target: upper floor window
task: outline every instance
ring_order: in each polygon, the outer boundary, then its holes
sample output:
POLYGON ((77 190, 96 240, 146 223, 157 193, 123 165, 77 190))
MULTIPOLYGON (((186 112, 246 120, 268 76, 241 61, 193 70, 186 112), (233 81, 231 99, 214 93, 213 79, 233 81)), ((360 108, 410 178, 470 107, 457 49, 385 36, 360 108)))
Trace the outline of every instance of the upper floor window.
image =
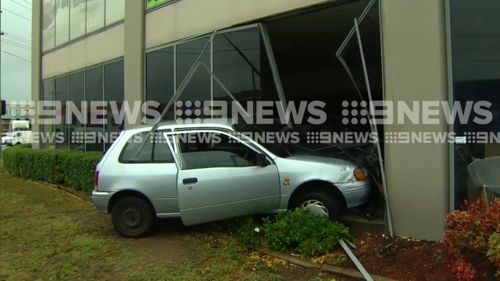
POLYGON ((42 10, 43 20, 42 25, 43 51, 47 51, 81 37, 89 33, 97 31, 109 25, 116 23, 124 18, 125 6, 125 0, 43 0, 42 10))

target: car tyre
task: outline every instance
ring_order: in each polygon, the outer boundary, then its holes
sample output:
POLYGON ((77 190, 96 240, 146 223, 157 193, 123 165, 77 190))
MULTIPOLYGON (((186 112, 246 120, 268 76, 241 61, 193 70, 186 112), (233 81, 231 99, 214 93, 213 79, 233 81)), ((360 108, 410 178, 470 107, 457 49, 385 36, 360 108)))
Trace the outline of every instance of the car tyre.
POLYGON ((294 204, 294 208, 302 208, 310 210, 313 213, 317 215, 327 217, 332 220, 337 220, 339 219, 343 209, 342 204, 340 198, 331 195, 324 192, 318 191, 314 191, 299 195, 294 204))
POLYGON ((125 237, 136 238, 142 237, 148 234, 152 229, 154 221, 153 210, 150 205, 143 199, 136 197, 124 197, 114 204, 112 208, 112 222, 118 233, 125 237))

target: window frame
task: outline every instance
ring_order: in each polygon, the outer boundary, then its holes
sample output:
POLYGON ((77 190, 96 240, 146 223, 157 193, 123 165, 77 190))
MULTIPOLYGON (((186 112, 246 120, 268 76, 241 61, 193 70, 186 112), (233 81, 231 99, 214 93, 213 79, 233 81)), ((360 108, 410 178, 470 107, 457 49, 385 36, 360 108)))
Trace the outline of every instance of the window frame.
MULTIPOLYGON (((40 27, 41 41, 41 54, 44 55, 85 39, 86 38, 115 27, 119 25, 124 23, 125 19, 125 13, 123 10, 123 17, 120 19, 108 22, 106 16, 107 0, 100 0, 104 2, 104 25, 92 31, 88 32, 87 21, 87 0, 85 0, 85 17, 84 15, 85 27, 83 33, 78 35, 79 36, 72 37, 71 26, 71 17, 72 19, 71 13, 72 9, 71 4, 71 0, 69 0, 69 17, 68 30, 69 34, 68 41, 64 42, 59 45, 56 44, 56 38, 57 34, 55 24, 56 26, 56 19, 54 19, 55 23, 54 25, 53 38, 52 40, 54 45, 45 49, 44 39, 43 32, 43 23, 40 27)), ((43 21, 44 6, 42 5, 40 12, 43 21)), ((54 11, 52 12, 56 17, 56 8, 54 3, 54 11)), ((52 1, 56 2, 56 0, 48 0, 52 1)), ((172 2, 179 1, 175 0, 172 2)))
POLYGON ((230 133, 223 131, 207 129, 190 129, 186 130, 177 130, 167 135, 173 136, 175 156, 180 170, 194 170, 203 169, 226 168, 230 169, 235 168, 241 168, 258 167, 258 165, 238 167, 237 166, 231 167, 208 167, 187 169, 184 162, 180 145, 180 141, 178 136, 182 134, 187 134, 208 133, 224 135, 251 150, 258 154, 262 154, 266 156, 266 161, 271 165, 275 164, 270 156, 265 152, 252 145, 247 144, 247 142, 241 139, 230 133))
POLYGON ((86 23, 85 26, 85 34, 90 34, 96 31, 101 30, 106 27, 106 12, 107 0, 85 0, 86 6, 85 19, 86 23), (91 10, 89 8, 89 2, 93 2, 91 1, 95 1, 95 3, 100 3, 96 6, 102 8, 102 15, 100 9, 97 9, 97 11, 93 11, 97 15, 93 15, 91 10), (94 28, 89 31, 89 29, 93 27, 90 23, 94 23, 97 27, 94 28), (100 20, 102 19, 102 26, 101 24, 100 20), (97 19, 99 19, 99 22, 97 22, 97 19), (101 6, 98 5, 103 5, 101 6))
MULTIPOLYGON (((44 100, 55 100, 55 80, 64 77, 68 77, 69 85, 69 92, 68 101, 76 102, 79 103, 84 101, 88 101, 86 91, 86 74, 87 70, 91 70, 96 68, 103 67, 102 78, 104 83, 102 88, 104 97, 106 97, 106 67, 119 62, 123 62, 123 56, 100 64, 88 67, 45 79, 41 81, 40 85, 42 88, 40 95, 44 100), (75 75, 82 75, 82 81, 77 81, 83 83, 81 88, 83 93, 80 97, 82 98, 77 100, 70 94, 74 92, 71 87, 72 83, 71 77, 75 75), (48 87, 52 82, 54 87, 52 96, 48 99, 45 97, 46 91, 50 90, 50 88, 45 89, 46 85, 48 87)), ((83 128, 82 132, 86 132, 87 125, 81 124, 78 121, 68 125, 68 136, 71 137, 71 128, 83 128)), ((69 150, 78 150, 85 151, 85 140, 81 143, 73 143, 70 141, 69 150), (77 146, 82 144, 83 148, 79 149, 72 146, 77 146)), ((123 132, 124 128, 120 128, 116 131, 109 131, 106 124, 103 124, 104 133, 109 135, 110 132, 117 133, 123 132)), ((103 149, 97 151, 104 151, 108 148, 107 144, 109 144, 109 146, 118 139, 114 137, 112 142, 104 143, 103 149)), ((50 128, 54 130, 54 125, 42 125, 45 131, 50 128)), ((124 103, 124 93, 122 93, 122 99, 117 102, 124 103)), ((108 110, 108 117, 112 113, 108 110)), ((120 75, 124 75, 123 71, 120 75)), ((79 110, 83 110, 80 107, 79 110)))
MULTIPOLYGON (((270 82, 273 85, 277 100, 281 101, 282 110, 285 111, 287 105, 287 101, 284 93, 282 84, 271 43, 264 22, 260 23, 251 23, 212 32, 185 38, 175 41, 153 47, 145 50, 144 59, 150 53, 173 46, 174 48, 174 83, 175 87, 185 79, 178 81, 179 73, 179 67, 181 59, 179 57, 179 46, 205 38, 209 38, 208 42, 208 47, 206 51, 210 62, 205 64, 213 74, 214 56, 214 49, 213 47, 214 41, 212 37, 213 36, 255 28, 259 29, 261 44, 263 44, 263 48, 261 50, 267 59, 271 79, 270 82)), ((220 84, 209 72, 208 74, 210 82, 210 100, 214 101, 214 86, 220 84)), ((174 96, 178 101, 181 97, 185 99, 184 92, 179 96, 177 96, 178 87, 174 91, 174 96)), ((232 100, 238 104, 240 108, 244 108, 240 103, 240 101, 231 96, 230 96, 232 100)), ((147 60, 142 67, 147 76, 147 60)), ((205 71, 199 71, 204 68, 201 66, 193 76, 197 73, 205 73, 205 71)), ((147 92, 147 86, 145 82, 143 88, 144 92, 147 92)), ((183 119, 178 116, 174 114, 174 120, 183 119)), ((286 126, 291 128, 289 121, 286 126)), ((171 106, 169 110, 173 107, 171 106)))
POLYGON ((144 7, 145 13, 147 13, 164 7, 175 3, 179 1, 181 0, 167 0, 166 2, 157 4, 158 5, 153 6, 148 8, 147 4, 147 0, 145 0, 144 3, 144 7))
POLYGON ((41 4, 40 14, 41 20, 40 30, 41 40, 40 39, 41 44, 41 48, 40 48, 42 52, 43 53, 47 52, 56 48, 56 38, 55 40, 56 34, 56 0, 44 0, 40 2, 41 4), (49 32, 43 28, 46 23, 45 20, 45 3, 47 2, 51 2, 48 4, 52 4, 52 11, 54 24, 52 25, 54 26, 52 32, 52 40, 47 41, 46 42, 44 34, 49 32), (52 41, 51 47, 46 47, 46 43, 50 42, 51 41, 52 41))

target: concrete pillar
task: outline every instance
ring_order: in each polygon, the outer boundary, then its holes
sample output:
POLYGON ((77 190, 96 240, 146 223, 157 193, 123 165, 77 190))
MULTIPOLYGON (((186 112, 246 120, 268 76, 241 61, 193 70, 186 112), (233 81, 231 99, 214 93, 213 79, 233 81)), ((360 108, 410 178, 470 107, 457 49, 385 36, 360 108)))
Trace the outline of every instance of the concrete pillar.
MULTIPOLYGON (((41 25, 42 19, 41 17, 42 1, 32 1, 32 29, 31 42, 32 46, 31 53, 31 100, 37 104, 41 97, 41 29, 41 25)), ((40 126, 38 123, 38 115, 33 116, 32 130, 34 135, 38 134, 40 131, 40 126)), ((34 138, 33 140, 32 147, 36 149, 40 148, 39 140, 34 138)))
MULTIPOLYGON (((126 1, 125 8, 125 24, 124 47, 124 57, 125 101, 129 102, 129 106, 133 106, 134 101, 144 101, 144 29, 144 8, 145 6, 144 1, 126 1)), ((142 116, 138 116, 135 120, 125 120, 125 126, 127 129, 139 124, 142 116)))
MULTIPOLYGON (((446 59, 445 44, 445 23, 444 0, 381 0, 381 9, 383 52, 383 63, 385 75, 385 99, 395 101, 404 101, 411 105, 413 101, 433 100, 447 101, 446 59)), ((444 233, 444 219, 448 209, 448 144, 386 144, 385 155, 389 197, 396 236, 410 236, 422 239, 440 240, 444 233)), ((388 125, 384 128, 386 132, 424 132, 447 132, 448 127, 442 115, 439 125, 416 125, 406 122, 402 125, 388 125)))

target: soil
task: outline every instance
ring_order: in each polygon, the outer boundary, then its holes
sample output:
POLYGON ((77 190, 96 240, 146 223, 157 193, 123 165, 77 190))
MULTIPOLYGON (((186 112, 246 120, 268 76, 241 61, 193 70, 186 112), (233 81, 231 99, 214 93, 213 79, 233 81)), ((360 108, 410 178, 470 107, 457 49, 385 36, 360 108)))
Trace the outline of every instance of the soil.
MULTIPOLYGON (((357 248, 353 251, 368 272, 398 280, 411 280, 420 281, 429 280, 452 281, 454 277, 447 264, 449 258, 446 250, 443 244, 439 243, 400 238, 390 238, 382 234, 365 234, 356 238, 356 244, 357 248)), ((350 260, 346 260, 339 266, 355 268, 354 264, 350 260)))

